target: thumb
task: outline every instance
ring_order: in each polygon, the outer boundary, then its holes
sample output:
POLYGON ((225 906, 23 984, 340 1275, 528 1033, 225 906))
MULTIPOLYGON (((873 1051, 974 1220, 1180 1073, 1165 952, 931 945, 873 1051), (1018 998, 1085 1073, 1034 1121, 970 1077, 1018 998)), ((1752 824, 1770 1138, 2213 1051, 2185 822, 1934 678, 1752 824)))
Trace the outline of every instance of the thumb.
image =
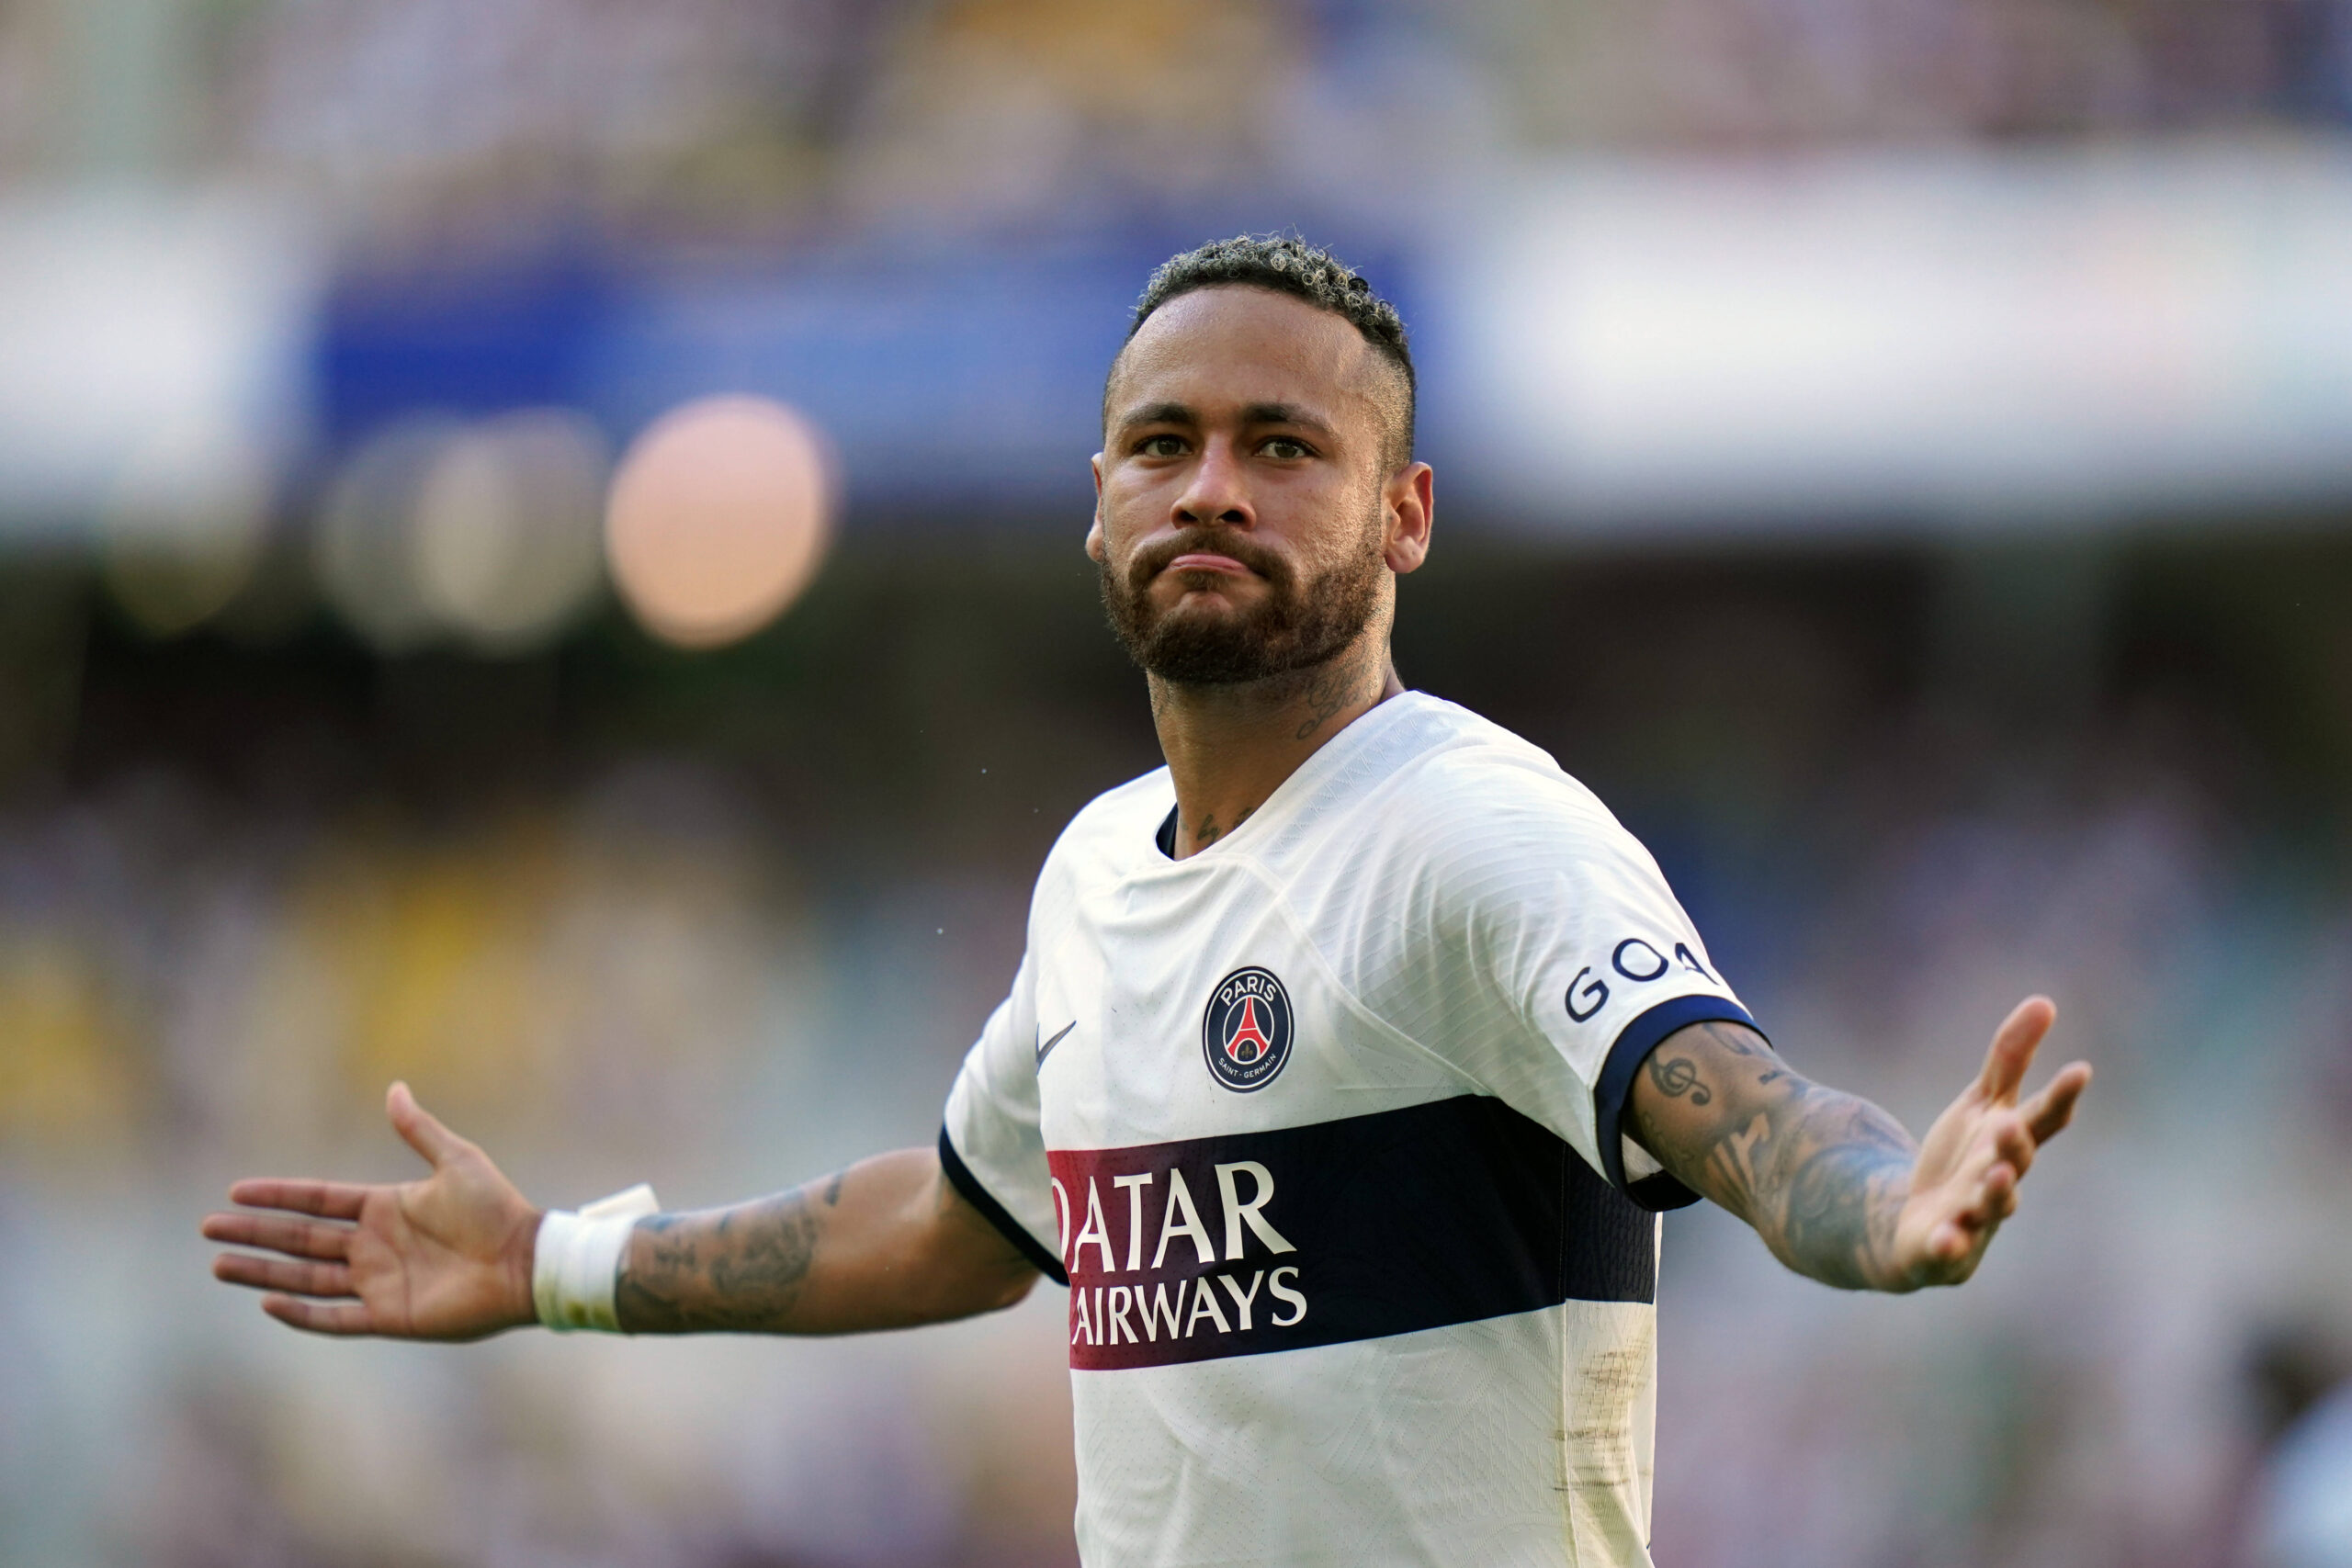
POLYGON ((460 1139, 419 1105, 405 1082, 397 1081, 391 1085, 387 1097, 387 1115, 394 1128, 410 1146, 436 1170, 467 1145, 460 1139))

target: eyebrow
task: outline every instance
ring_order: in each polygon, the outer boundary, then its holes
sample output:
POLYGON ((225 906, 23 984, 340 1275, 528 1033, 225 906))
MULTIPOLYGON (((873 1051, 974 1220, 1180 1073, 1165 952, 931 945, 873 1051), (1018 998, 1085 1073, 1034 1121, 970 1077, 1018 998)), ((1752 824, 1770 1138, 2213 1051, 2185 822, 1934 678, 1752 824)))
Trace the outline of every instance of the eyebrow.
MULTIPOLYGON (((1241 412, 1241 423, 1246 425, 1283 424, 1296 425, 1328 436, 1333 433, 1330 424, 1297 405, 1277 401, 1249 404, 1241 412)), ((1120 417, 1116 428, 1161 423, 1195 426, 1202 423, 1197 410, 1178 401, 1169 400, 1135 407, 1120 417)))
POLYGON ((1187 405, 1170 400, 1140 406, 1130 410, 1120 416, 1116 424, 1121 428, 1141 424, 1167 423, 1193 426, 1199 423, 1197 412, 1187 405))
POLYGON ((1244 409, 1242 418, 1245 425, 1288 424, 1300 426, 1326 435, 1332 434, 1331 427, 1321 419, 1296 405, 1279 402, 1267 402, 1250 405, 1244 409))

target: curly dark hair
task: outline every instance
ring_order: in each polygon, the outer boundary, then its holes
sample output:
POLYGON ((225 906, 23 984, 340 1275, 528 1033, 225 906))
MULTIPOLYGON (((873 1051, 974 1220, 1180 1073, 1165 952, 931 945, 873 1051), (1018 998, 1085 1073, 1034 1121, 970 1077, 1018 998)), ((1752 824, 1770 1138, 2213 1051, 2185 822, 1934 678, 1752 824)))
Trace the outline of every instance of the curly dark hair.
POLYGON ((1238 284, 1289 294, 1347 320, 1402 378, 1404 396, 1389 455, 1392 469, 1411 459, 1417 409, 1417 379, 1405 325, 1396 307, 1374 293, 1366 278, 1330 253, 1294 235, 1242 236, 1215 241, 1170 258, 1154 271, 1136 306, 1125 339, 1130 342, 1152 314, 1171 299, 1198 289, 1238 284))

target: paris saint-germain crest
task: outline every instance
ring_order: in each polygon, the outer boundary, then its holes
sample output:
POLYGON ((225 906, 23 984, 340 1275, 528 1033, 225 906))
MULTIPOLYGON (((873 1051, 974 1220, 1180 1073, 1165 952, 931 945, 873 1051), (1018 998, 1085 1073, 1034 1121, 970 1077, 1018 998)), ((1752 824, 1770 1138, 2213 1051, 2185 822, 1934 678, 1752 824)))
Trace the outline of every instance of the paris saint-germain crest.
POLYGON ((1295 1031, 1291 1002, 1280 980, 1269 970, 1253 966, 1236 970, 1220 982, 1212 995, 1203 1019, 1203 1049, 1209 1071, 1224 1086, 1240 1093, 1261 1089, 1280 1072, 1289 1057, 1295 1031))

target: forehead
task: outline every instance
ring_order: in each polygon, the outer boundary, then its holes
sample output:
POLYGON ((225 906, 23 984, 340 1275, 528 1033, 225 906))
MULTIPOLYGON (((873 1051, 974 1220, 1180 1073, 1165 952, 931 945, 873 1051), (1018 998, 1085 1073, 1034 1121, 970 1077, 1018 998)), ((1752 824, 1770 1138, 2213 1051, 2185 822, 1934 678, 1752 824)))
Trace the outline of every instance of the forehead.
POLYGON ((1106 395, 1107 413, 1114 423, 1129 408, 1174 401, 1209 414, 1234 406, 1283 401, 1339 417, 1359 411, 1374 415, 1375 354, 1351 321, 1295 297, 1250 286, 1226 285, 1193 291, 1175 298, 1151 315, 1116 359, 1106 395))

